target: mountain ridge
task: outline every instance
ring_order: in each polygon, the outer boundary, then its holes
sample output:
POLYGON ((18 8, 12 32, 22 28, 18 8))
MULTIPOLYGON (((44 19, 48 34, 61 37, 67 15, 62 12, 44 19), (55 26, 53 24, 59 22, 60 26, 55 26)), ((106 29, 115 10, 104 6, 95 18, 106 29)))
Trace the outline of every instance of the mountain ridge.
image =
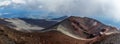
MULTIPOLYGON (((13 20, 15 22, 18 20, 17 24, 18 23, 21 23, 17 25, 22 25, 23 27, 23 23, 25 25, 29 25, 25 23, 27 22, 24 22, 19 19, 8 19, 7 18, 7 22, 5 19, 0 19, 0 40, 0 44, 69 44, 67 43, 72 44, 92 44, 100 41, 107 37, 109 35, 113 34, 118 33, 118 32, 117 28, 109 26, 106 25, 101 23, 102 22, 97 21, 94 19, 89 18, 85 17, 79 17, 73 16, 69 17, 61 21, 54 24, 48 28, 44 30, 29 30, 27 31, 23 29, 23 31, 20 31, 15 28, 8 27, 11 25, 7 25, 11 23, 10 22, 11 20, 13 24, 13 20), (6 24, 2 24, 1 22, 5 23, 6 24), (31 32, 32 31, 34 32, 31 32)), ((33 20, 29 22, 34 22, 34 20, 33 20)))

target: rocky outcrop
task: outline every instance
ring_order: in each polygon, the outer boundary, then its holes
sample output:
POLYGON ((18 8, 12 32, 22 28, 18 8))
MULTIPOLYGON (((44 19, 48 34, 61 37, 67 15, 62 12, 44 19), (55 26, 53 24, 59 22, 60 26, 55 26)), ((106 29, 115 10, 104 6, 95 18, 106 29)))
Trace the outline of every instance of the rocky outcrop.
MULTIPOLYGON (((73 16, 69 18, 70 21, 72 26, 74 27, 74 31, 78 31, 76 32, 80 31, 85 33, 89 35, 86 36, 86 38, 90 38, 100 35, 100 32, 108 33, 111 32, 118 31, 117 28, 106 25, 94 19, 85 17, 81 18, 83 17, 75 17, 73 16)), ((79 33, 79 34, 83 35, 80 33, 79 33)))
MULTIPOLYGON (((97 20, 85 17, 77 17, 73 16, 68 18, 67 18, 64 20, 48 28, 41 30, 32 30, 32 32, 29 32, 19 31, 14 28, 12 28, 6 24, 5 25, 1 23, 0 26, 0 44, 96 44, 100 43, 102 44, 105 39, 105 41, 108 40, 107 37, 112 36, 114 34, 119 33, 117 29, 114 27, 109 26, 105 25, 98 21, 97 20)), ((4 21, 5 20, 0 20, 0 21, 4 21)))
POLYGON ((107 37, 102 40, 98 42, 94 43, 95 44, 120 44, 119 40, 120 42, 120 33, 115 33, 113 34, 112 34, 108 36, 105 36, 107 37))

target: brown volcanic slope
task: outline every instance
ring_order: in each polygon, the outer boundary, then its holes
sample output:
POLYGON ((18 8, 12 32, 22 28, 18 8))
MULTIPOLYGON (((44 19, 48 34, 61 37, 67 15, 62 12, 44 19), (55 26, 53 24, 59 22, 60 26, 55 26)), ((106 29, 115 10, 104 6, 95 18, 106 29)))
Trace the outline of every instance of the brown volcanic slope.
MULTIPOLYGON (((70 32, 71 34, 76 35, 76 33, 81 36, 82 34, 82 37, 86 39, 93 38, 97 36, 99 36, 99 35, 103 28, 109 28, 107 29, 109 30, 104 33, 109 33, 113 31, 117 31, 117 29, 113 27, 107 26, 93 19, 88 18, 84 17, 83 18, 79 17, 68 17, 70 18, 66 19, 55 25, 52 27, 55 27, 54 30, 48 31, 45 30, 49 30, 49 28, 44 30, 45 31, 46 31, 47 32, 42 32, 38 30, 39 31, 29 32, 24 32, 18 31, 15 29, 9 27, 3 24, 0 25, 0 44, 90 44, 88 43, 92 41, 90 40, 91 41, 87 40, 84 40, 78 39, 71 37, 70 36, 65 34, 66 33, 62 33, 62 31, 57 31, 57 29, 61 28, 56 26, 63 25, 63 27, 67 27, 65 29, 69 30, 65 32, 71 31, 70 32), (68 24, 70 25, 66 24, 68 23, 73 23, 77 24, 75 23, 78 22, 79 20, 79 25, 74 25, 72 26, 74 27, 68 27, 72 25, 68 24), (94 24, 94 21, 97 22, 97 26, 96 23, 94 24), (70 22, 65 22, 63 21, 67 21, 66 20, 70 22), (91 34, 93 37, 90 37, 91 34), (85 31, 84 33, 83 31, 84 29, 85 31), (81 29, 81 27, 82 28, 82 32, 81 29), (77 30, 78 29, 79 29, 81 30, 77 30), (87 33, 89 34, 84 34, 87 33), (93 26, 95 25, 95 27, 93 26), (83 24, 80 24, 81 23, 83 24), (71 32, 72 31, 74 32, 71 32)), ((105 39, 107 36, 108 35, 104 35, 105 39)), ((2 21, 1 19, 0 21, 2 21)), ((96 39, 95 40, 96 42, 96 39)))
POLYGON ((52 31, 43 33, 28 33, 20 32, 10 28, 2 26, 0 26, 0 44, 86 44, 84 43, 85 41, 78 40, 65 35, 61 33, 56 31, 52 31), (72 41, 72 42, 71 43, 71 41, 72 41))

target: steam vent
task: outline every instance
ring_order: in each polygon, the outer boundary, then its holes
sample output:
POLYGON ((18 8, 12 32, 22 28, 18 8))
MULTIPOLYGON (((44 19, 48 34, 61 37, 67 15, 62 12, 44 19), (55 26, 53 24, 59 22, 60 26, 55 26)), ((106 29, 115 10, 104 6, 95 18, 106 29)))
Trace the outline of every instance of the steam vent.
POLYGON ((114 27, 106 25, 94 19, 85 17, 80 17, 72 16, 70 17, 69 17, 59 22, 49 21, 42 19, 43 20, 39 19, 33 19, 17 18, 12 19, 2 18, 0 20, 0 44, 120 44, 120 34, 118 29, 114 27))

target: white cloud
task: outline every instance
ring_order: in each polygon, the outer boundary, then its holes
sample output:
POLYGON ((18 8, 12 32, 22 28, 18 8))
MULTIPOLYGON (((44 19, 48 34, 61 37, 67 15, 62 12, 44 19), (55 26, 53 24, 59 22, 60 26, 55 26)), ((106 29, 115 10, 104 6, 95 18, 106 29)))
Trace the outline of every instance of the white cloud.
POLYGON ((21 6, 17 5, 20 7, 26 7, 26 9, 31 9, 36 10, 34 9, 40 10, 38 9, 42 10, 40 9, 48 11, 48 13, 52 12, 58 14, 64 15, 68 15, 71 16, 69 15, 84 16, 103 16, 109 18, 118 22, 120 22, 120 0, 8 0, 10 1, 6 0, 8 1, 2 1, 4 2, 0 3, 0 5, 9 5, 11 2, 15 4, 15 3, 19 3, 24 5, 23 6, 19 5, 21 6))
POLYGON ((19 4, 24 4, 27 3, 23 0, 12 0, 12 2, 19 4))
POLYGON ((85 16, 100 16, 109 17, 107 18, 114 20, 112 21, 120 22, 120 0, 62 0, 58 1, 54 0, 53 1, 43 0, 45 1, 40 1, 44 3, 42 4, 45 4, 46 7, 49 7, 47 9, 51 11, 56 11, 54 12, 63 13, 69 15, 85 16))
POLYGON ((41 5, 37 8, 43 8, 43 6, 41 5))
POLYGON ((0 1, 0 6, 7 6, 11 4, 11 1, 2 1, 1 3, 0 1))

